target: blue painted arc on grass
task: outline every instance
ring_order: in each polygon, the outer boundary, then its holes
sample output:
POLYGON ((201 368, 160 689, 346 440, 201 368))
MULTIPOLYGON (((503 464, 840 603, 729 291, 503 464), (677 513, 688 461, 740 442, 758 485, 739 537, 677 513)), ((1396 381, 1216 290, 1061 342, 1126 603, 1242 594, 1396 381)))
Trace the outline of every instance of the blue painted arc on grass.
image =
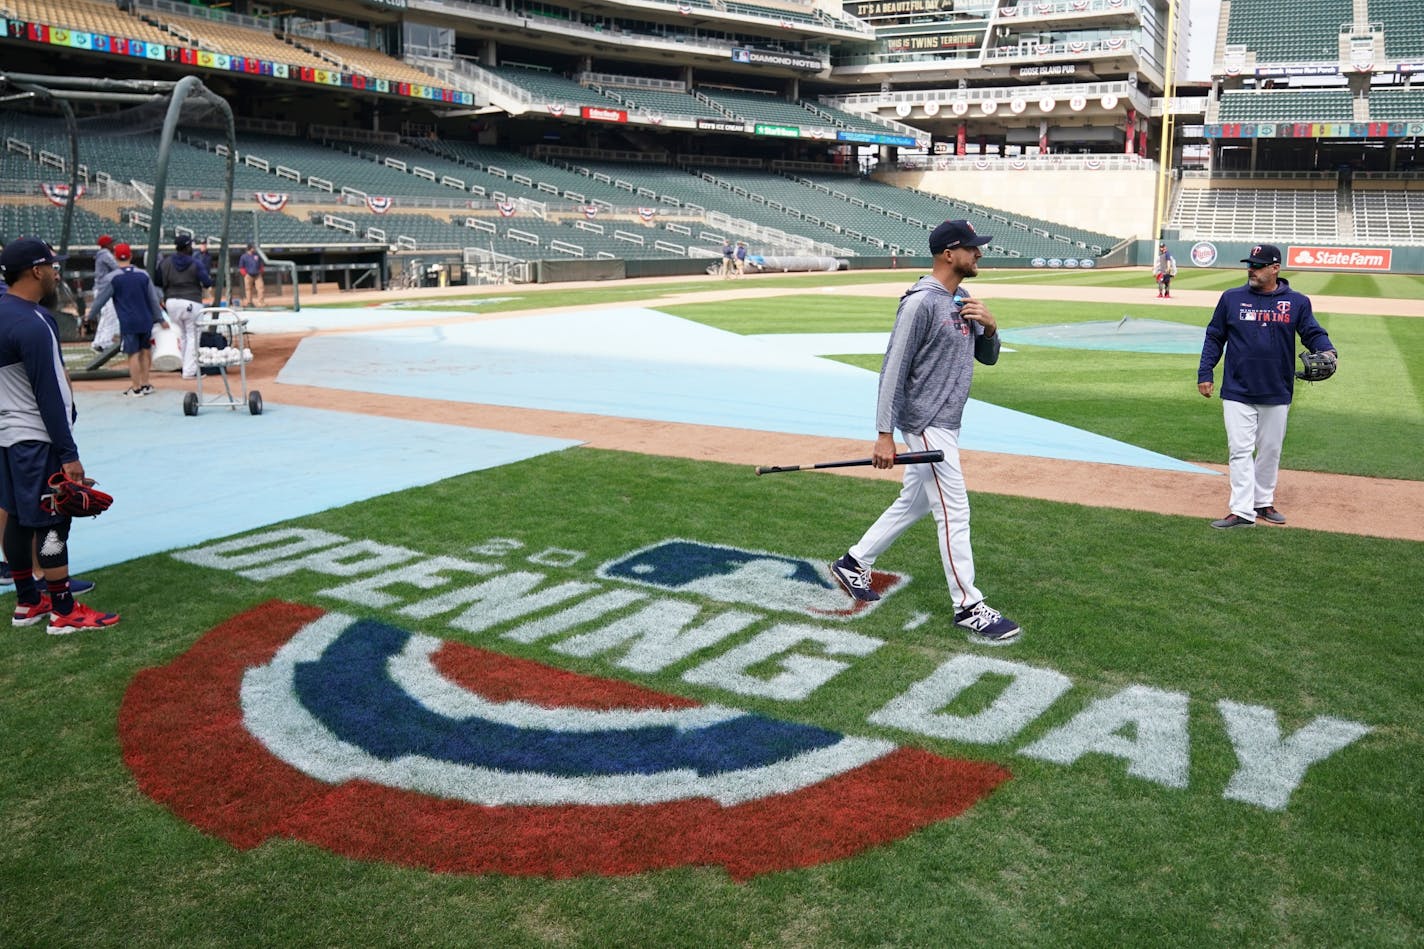
POLYGON ((462 765, 564 776, 650 774, 689 769, 703 776, 773 765, 802 753, 836 745, 844 736, 824 729, 747 714, 689 731, 663 726, 576 733, 519 727, 476 719, 444 717, 422 706, 389 677, 386 664, 406 647, 410 633, 374 621, 360 620, 348 627, 314 662, 297 663, 294 675, 295 692, 303 706, 337 737, 382 760, 420 756, 462 765))

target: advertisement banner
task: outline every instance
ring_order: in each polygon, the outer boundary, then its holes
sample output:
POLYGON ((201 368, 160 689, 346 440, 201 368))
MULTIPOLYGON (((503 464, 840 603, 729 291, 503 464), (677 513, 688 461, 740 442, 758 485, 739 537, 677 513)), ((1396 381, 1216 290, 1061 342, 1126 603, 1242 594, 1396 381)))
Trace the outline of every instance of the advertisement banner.
POLYGON ((1414 134, 1412 123, 1394 122, 1353 123, 1347 122, 1304 122, 1300 123, 1229 123, 1203 126, 1203 135, 1208 138, 1398 138, 1414 134))
POLYGON ((800 138, 801 132, 800 127, 760 123, 755 123, 754 134, 777 137, 800 138))
POLYGON ((811 71, 820 71, 825 64, 821 60, 802 55, 789 53, 769 52, 752 49, 737 48, 732 51, 732 59, 736 62, 747 64, 779 66, 811 71))
POLYGON ((1310 246, 1288 246, 1284 267, 1291 269, 1321 269, 1378 272, 1386 272, 1391 269, 1392 251, 1386 248, 1371 249, 1310 246))
POLYGON ((608 122, 625 123, 629 120, 627 110, 620 109, 586 106, 582 106, 580 110, 580 115, 583 119, 608 122))
POLYGON ((1257 67, 1254 71, 1255 76, 1260 77, 1334 76, 1340 73, 1338 65, 1320 64, 1296 64, 1292 65, 1268 66, 1257 67))
POLYGON ((887 52, 916 52, 978 48, 982 42, 982 33, 966 34, 961 33, 920 36, 890 37, 883 41, 887 52))
MULTIPOLYGON (((840 141, 868 144, 892 145, 903 147, 915 147, 918 143, 913 137, 903 136, 887 133, 874 133, 843 131, 838 131, 835 138, 840 141)), ((758 134, 781 134, 771 132, 761 133, 761 126, 758 126, 758 134)))
POLYGON ((907 16, 920 16, 953 11, 955 5, 954 0, 869 0, 869 2, 851 2, 844 5, 844 10, 859 19, 870 19, 907 16))

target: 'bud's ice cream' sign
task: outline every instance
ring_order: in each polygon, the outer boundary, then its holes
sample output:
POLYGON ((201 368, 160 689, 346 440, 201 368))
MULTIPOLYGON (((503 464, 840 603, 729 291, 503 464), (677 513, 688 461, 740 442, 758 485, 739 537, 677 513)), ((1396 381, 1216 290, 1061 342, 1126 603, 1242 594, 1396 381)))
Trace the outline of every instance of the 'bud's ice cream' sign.
POLYGON ((1391 269, 1392 251, 1388 249, 1373 249, 1289 246, 1287 251, 1285 269, 1321 269, 1367 271, 1387 271, 1391 269))

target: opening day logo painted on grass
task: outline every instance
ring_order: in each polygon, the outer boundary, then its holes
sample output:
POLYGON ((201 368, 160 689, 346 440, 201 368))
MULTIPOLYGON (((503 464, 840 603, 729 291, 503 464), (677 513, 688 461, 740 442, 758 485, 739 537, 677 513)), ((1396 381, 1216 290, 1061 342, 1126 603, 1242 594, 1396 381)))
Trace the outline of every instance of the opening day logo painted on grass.
POLYGON ((301 840, 347 856, 455 872, 525 875, 629 874, 668 866, 721 865, 736 879, 844 858, 964 812, 1010 776, 998 765, 960 760, 658 693, 633 684, 581 675, 318 608, 273 600, 215 628, 171 664, 139 673, 125 695, 118 723, 124 758, 144 792, 199 828, 246 850, 275 835, 301 840))
MULTIPOLYGON (((843 617, 833 624, 807 621, 800 585, 816 588, 814 561, 678 539, 656 542, 581 573, 587 552, 557 548, 530 551, 516 538, 492 538, 467 548, 471 557, 434 556, 411 548, 314 529, 290 527, 269 530, 173 553, 174 559, 260 583, 295 575, 331 579, 314 597, 399 618, 437 621, 455 633, 543 647, 552 655, 597 659, 618 670, 647 675, 675 669, 681 681, 735 695, 785 702, 803 702, 833 680, 856 675, 857 663, 886 644, 852 629, 843 617), (749 575, 774 578, 761 599, 725 578, 749 579, 749 575)), ((1067 675, 1047 667, 992 657, 946 640, 946 655, 925 677, 866 716, 870 725, 1066 766, 1114 758, 1128 777, 1183 791, 1216 779, 1192 773, 1192 728, 1226 734, 1237 766, 1217 792, 1222 798, 1268 810, 1285 810, 1311 770, 1372 731, 1367 725, 1323 714, 1286 728, 1273 708, 1221 698, 1196 700, 1182 692, 1129 682, 1110 695, 1088 694, 1067 675), (1075 710, 1065 722, 1059 712, 1066 704, 1075 710)))

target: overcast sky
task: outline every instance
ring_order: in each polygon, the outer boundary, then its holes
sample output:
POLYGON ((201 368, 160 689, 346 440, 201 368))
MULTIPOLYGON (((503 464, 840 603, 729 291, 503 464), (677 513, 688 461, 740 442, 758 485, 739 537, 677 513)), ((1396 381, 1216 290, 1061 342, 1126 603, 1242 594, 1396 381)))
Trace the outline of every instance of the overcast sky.
POLYGON ((1221 6, 1220 0, 1185 0, 1190 4, 1191 30, 1189 41, 1188 70, 1187 78, 1191 80, 1209 80, 1221 6))

